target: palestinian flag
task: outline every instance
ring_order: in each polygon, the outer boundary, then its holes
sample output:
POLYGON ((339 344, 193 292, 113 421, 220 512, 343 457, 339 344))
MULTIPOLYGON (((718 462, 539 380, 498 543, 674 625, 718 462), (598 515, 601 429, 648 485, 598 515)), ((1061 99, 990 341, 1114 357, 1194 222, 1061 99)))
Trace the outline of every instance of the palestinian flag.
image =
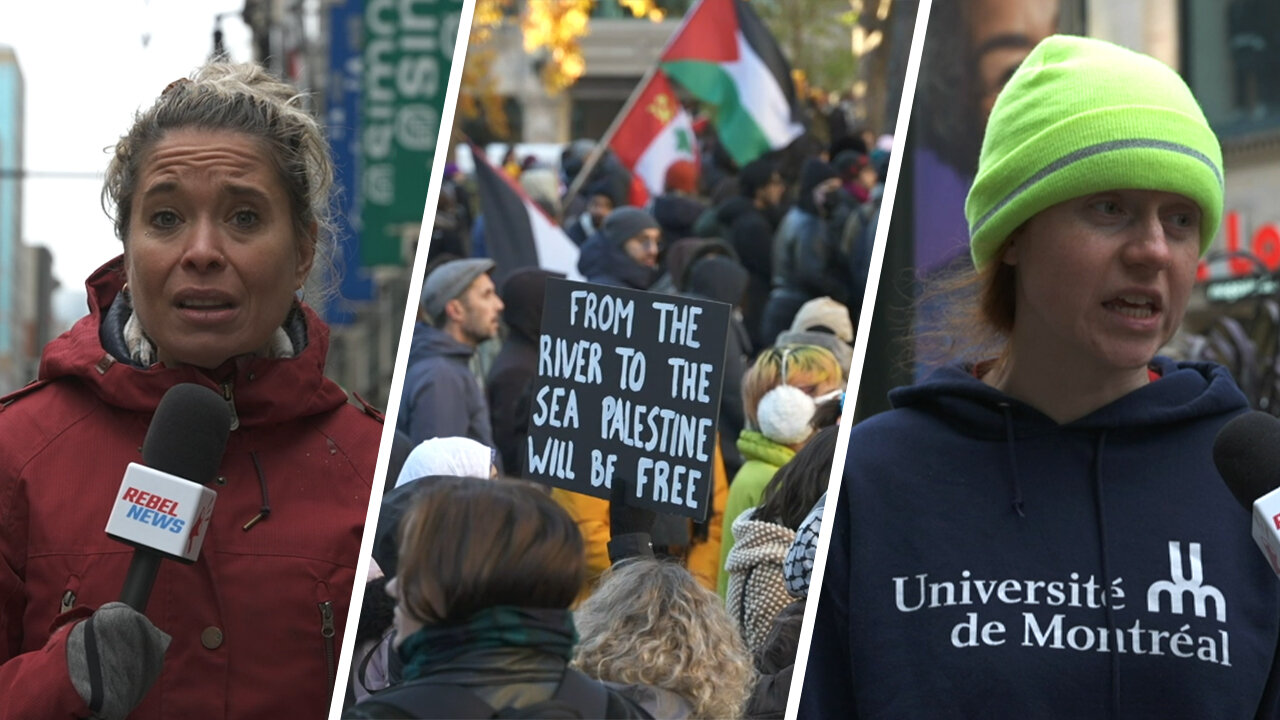
POLYGON ((672 78, 700 100, 714 107, 713 121, 723 145, 740 167, 769 151, 787 146, 804 131, 803 116, 790 75, 790 67, 767 28, 744 0, 700 0, 690 11, 662 54, 659 66, 672 78))
POLYGON ((579 249, 559 226, 552 221, 510 176, 496 168, 487 158, 483 150, 472 143, 470 147, 474 159, 476 183, 484 225, 484 237, 489 256, 498 264, 492 276, 498 288, 512 271, 529 265, 565 274, 570 279, 583 279, 577 268, 579 249))
POLYGON ((630 204, 639 207, 644 207, 649 197, 663 193, 667 169, 678 160, 697 162, 696 142, 691 117, 678 101, 666 76, 661 70, 656 70, 626 116, 622 119, 609 144, 622 164, 632 173, 630 204))

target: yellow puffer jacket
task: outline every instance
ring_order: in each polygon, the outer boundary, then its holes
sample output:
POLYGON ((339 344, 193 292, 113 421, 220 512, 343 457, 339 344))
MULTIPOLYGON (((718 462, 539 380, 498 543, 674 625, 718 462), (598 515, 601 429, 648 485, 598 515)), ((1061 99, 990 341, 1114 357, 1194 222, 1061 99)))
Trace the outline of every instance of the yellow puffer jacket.
MULTIPOLYGON (((551 495, 577 522, 584 539, 587 564, 587 581, 578 599, 579 603, 588 596, 603 572, 610 564, 606 547, 610 537, 609 500, 554 488, 551 495)), ((709 532, 706 540, 694 538, 686 559, 686 566, 704 587, 715 592, 720 565, 720 546, 724 513, 729 490, 727 474, 718 441, 715 446, 713 465, 714 478, 712 512, 709 518, 709 532)))

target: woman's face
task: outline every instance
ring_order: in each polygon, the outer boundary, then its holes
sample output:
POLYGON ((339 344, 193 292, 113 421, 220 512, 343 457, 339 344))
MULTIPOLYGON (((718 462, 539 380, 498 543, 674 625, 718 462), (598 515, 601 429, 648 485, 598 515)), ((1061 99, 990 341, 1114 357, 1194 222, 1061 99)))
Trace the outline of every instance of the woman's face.
POLYGON ((1079 197, 1048 208, 1029 220, 1011 238, 1002 261, 1016 268, 1016 310, 1011 346, 1017 358, 1040 357, 1047 361, 1040 369, 1049 373, 1060 367, 1106 372, 1143 369, 1177 329, 1183 317, 1192 286, 1199 253, 1201 211, 1195 202, 1175 193, 1123 189, 1079 197))
POLYGON ((296 237, 289 198, 260 141, 237 132, 193 129, 170 130, 152 149, 140 169, 125 248, 125 268, 134 308, 142 326, 155 344, 160 362, 213 368, 233 356, 263 350, 291 307, 294 291, 302 286, 313 260, 313 242, 296 237))
POLYGON ((393 642, 393 647, 398 648, 408 636, 423 628, 423 624, 411 616, 404 608, 398 594, 398 578, 393 578, 387 582, 385 589, 388 595, 397 600, 394 612, 393 625, 396 633, 393 642))

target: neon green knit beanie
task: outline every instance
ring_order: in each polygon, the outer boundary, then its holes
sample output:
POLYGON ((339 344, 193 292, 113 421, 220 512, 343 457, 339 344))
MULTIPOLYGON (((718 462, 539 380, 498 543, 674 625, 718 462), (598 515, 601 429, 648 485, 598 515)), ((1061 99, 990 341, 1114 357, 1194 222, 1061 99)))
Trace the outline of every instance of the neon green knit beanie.
POLYGON ((1125 189, 1156 190, 1180 194, 1197 202, 1201 211, 1201 255, 1206 251, 1220 224, 1223 202, 1222 158, 1219 143, 1188 87, 1172 69, 1155 59, 1097 39, 1058 35, 1042 40, 1024 61, 998 97, 989 119, 976 177, 964 206, 970 230, 972 259, 979 270, 996 257, 1010 234, 1029 218, 1058 203, 1095 192, 1125 189))

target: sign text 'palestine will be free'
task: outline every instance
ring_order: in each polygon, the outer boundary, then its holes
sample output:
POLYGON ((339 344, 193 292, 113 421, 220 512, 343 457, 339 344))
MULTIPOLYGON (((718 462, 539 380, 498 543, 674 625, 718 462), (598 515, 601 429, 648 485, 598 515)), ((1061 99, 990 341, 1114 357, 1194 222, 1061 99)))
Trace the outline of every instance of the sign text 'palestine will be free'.
POLYGON ((633 488, 627 503, 702 521, 710 508, 717 425, 730 306, 713 301, 553 279, 548 281, 539 349, 539 372, 532 393, 526 476, 571 491, 608 499, 612 482, 624 477, 633 488))

